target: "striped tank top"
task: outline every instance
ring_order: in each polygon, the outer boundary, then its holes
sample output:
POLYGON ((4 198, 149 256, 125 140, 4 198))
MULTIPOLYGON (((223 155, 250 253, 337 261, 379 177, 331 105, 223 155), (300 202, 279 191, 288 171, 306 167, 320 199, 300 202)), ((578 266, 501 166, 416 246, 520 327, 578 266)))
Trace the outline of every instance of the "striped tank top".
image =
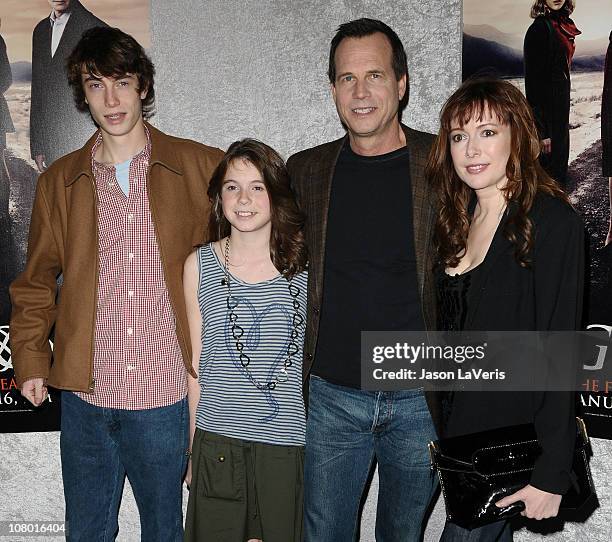
POLYGON ((202 344, 198 375, 200 387, 200 398, 196 413, 196 426, 201 429, 234 438, 279 445, 303 445, 305 437, 305 412, 302 394, 302 363, 306 310, 307 271, 293 277, 291 283, 297 290, 301 323, 296 327, 298 351, 291 357, 292 364, 288 369, 288 380, 277 384, 274 390, 257 388, 253 382, 266 383, 275 379, 285 362, 295 311, 287 280, 280 275, 272 279, 253 284, 247 283, 230 275, 232 296, 236 305, 234 309, 238 324, 244 331, 240 340, 244 345, 244 351, 251 359, 247 371, 242 367, 229 320, 227 287, 221 283, 225 276, 224 268, 211 243, 197 249, 199 275, 198 298, 203 323, 201 336, 202 344))

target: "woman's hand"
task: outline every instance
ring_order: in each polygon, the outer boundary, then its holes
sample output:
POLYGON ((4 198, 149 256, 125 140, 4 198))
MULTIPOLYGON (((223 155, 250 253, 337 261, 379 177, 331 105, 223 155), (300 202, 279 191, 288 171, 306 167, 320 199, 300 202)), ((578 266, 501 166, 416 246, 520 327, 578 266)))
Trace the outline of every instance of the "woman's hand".
POLYGON ((527 485, 518 491, 498 501, 496 505, 501 508, 506 507, 518 501, 523 501, 526 509, 521 512, 522 516, 533 519, 539 520, 557 516, 562 496, 557 494, 547 492, 530 485, 527 485))
POLYGON ((552 147, 551 138, 547 138, 540 141, 541 151, 545 154, 550 154, 552 151, 552 147))

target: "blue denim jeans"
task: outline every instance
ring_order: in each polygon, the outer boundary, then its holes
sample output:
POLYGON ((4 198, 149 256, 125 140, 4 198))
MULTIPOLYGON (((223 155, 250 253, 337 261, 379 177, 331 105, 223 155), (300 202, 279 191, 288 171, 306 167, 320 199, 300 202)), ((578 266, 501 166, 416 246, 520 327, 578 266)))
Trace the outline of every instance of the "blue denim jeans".
POLYGON ((306 435, 304 504, 305 510, 305 542, 353 542, 356 537, 360 503, 372 462, 376 459, 378 464, 379 488, 376 519, 376 541, 381 542, 417 541, 421 534, 423 518, 436 486, 434 474, 430 468, 428 442, 436 438, 433 424, 422 390, 410 390, 395 392, 370 392, 334 385, 314 375, 310 379, 310 396, 306 435))
POLYGON ((503 520, 481 527, 470 530, 461 527, 453 523, 447 521, 439 542, 512 542, 513 538, 511 527, 509 522, 503 520))
POLYGON ((148 542, 178 542, 183 540, 182 515, 182 482, 187 460, 185 453, 188 445, 188 408, 186 398, 170 406, 144 410, 129 410, 102 408, 87 403, 71 392, 63 392, 60 443, 64 492, 66 504, 67 540, 77 542, 114 541, 118 530, 118 513, 125 477, 129 479, 140 514, 141 540, 148 542))

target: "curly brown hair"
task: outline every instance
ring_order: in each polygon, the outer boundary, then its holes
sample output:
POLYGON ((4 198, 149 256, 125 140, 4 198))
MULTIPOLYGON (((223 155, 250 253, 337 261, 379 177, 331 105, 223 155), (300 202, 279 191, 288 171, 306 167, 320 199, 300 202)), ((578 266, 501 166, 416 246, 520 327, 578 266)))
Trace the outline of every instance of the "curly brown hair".
POLYGON ((489 77, 475 77, 467 80, 452 94, 443 107, 440 117, 440 129, 430 153, 426 169, 426 176, 436 192, 439 203, 439 211, 434 233, 434 243, 438 252, 439 262, 447 267, 455 268, 466 249, 471 217, 468 207, 474 195, 474 191, 460 179, 455 170, 450 151, 450 134, 452 127, 463 126, 473 118, 480 120, 488 112, 501 122, 511 128, 511 151, 506 168, 507 183, 502 190, 511 213, 502 233, 514 245, 516 261, 523 267, 530 267, 529 254, 533 244, 532 223, 528 215, 538 193, 548 194, 569 203, 567 196, 554 180, 547 174, 539 163, 540 143, 531 108, 520 90, 509 82, 489 77))
POLYGON ((248 138, 232 143, 213 173, 209 184, 208 193, 212 206, 208 229, 208 240, 213 243, 231 234, 231 225, 222 212, 221 192, 228 167, 234 160, 244 160, 250 162, 261 174, 270 200, 271 214, 270 256, 273 264, 280 273, 289 278, 306 269, 308 256, 303 231, 304 217, 299 209, 290 186, 289 175, 283 160, 277 152, 269 146, 255 139, 248 138))
MULTIPOLYGON (((539 16, 546 15, 551 11, 546 4, 546 0, 535 0, 531 8, 530 17, 534 19, 539 16)), ((568 15, 570 15, 574 11, 575 7, 575 0, 565 0, 564 4, 560 11, 568 15)))
POLYGON ((81 38, 66 61, 66 67, 69 85, 71 86, 77 110, 88 111, 82 77, 83 72, 95 77, 112 77, 119 78, 129 74, 136 76, 138 81, 138 93, 146 89, 147 95, 141 100, 143 117, 147 119, 153 115, 155 98, 154 79, 155 70, 151 61, 140 44, 131 36, 116 28, 104 27, 94 27, 84 32, 81 38))

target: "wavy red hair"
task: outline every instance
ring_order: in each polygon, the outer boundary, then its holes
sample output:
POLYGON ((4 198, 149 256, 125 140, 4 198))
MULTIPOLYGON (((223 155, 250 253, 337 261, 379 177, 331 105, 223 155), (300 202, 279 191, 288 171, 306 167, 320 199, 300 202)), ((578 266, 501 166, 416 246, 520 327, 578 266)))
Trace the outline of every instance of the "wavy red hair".
POLYGON ((511 129, 511 152, 506 168, 507 184, 502 190, 512 212, 503 232, 504 236, 514 245, 517 262, 524 267, 529 266, 529 253, 532 247, 532 223, 528 216, 537 193, 544 193, 561 199, 569 204, 567 196, 559 186, 544 170, 538 160, 540 144, 532 111, 526 99, 516 86, 502 79, 477 77, 466 80, 458 90, 454 92, 444 105, 440 117, 440 130, 430 153, 426 169, 426 174, 430 183, 435 189, 439 202, 439 212, 434 234, 434 240, 440 263, 448 267, 455 267, 465 251, 471 218, 468 208, 475 192, 458 177, 453 164, 450 151, 450 127, 463 126, 472 119, 481 120, 485 113, 489 113, 511 129))

